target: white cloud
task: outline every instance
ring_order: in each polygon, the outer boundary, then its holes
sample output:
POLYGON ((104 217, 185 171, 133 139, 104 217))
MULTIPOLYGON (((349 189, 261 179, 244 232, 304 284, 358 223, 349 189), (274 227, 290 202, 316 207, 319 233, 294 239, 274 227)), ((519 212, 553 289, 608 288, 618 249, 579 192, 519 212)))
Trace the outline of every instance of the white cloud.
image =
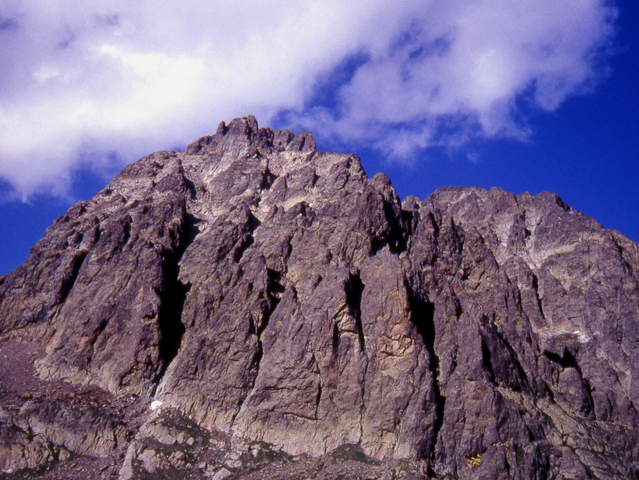
POLYGON ((391 156, 405 157, 428 146, 462 144, 475 136, 527 137, 527 127, 514 120, 515 101, 524 96, 532 107, 553 111, 569 96, 581 91, 597 80, 597 56, 614 34, 615 10, 604 0, 460 0, 445 2, 430 0, 390 2, 375 0, 186 1, 83 1, 5 0, 0 9, 0 176, 24 197, 43 190, 63 195, 69 185, 70 172, 83 162, 104 164, 114 151, 127 162, 154 150, 184 144, 212 131, 220 120, 253 113, 265 125, 283 111, 290 124, 346 142, 371 142, 391 156), (354 73, 335 87, 331 106, 311 103, 319 88, 352 57, 354 73))

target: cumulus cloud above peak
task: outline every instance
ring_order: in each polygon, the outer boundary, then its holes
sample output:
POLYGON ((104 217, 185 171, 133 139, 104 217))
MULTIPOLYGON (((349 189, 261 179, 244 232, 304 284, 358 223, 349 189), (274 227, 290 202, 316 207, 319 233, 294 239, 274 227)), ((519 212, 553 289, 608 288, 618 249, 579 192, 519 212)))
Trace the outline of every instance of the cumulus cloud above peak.
POLYGON ((186 0, 182 2, 147 1, 45 2, 41 0, 7 0, 0 9, 0 178, 23 198, 41 191, 62 195, 67 191, 73 170, 120 161, 131 161, 153 150, 183 145, 213 130, 220 120, 253 113, 265 124, 275 120, 346 144, 371 143, 391 157, 410 158, 415 152, 429 147, 462 145, 476 138, 504 137, 527 138, 529 128, 521 120, 521 104, 531 110, 553 111, 569 96, 586 91, 600 78, 607 49, 615 33, 616 9, 607 0, 475 0, 383 2, 379 0, 323 1, 276 0, 271 2, 240 0, 234 2, 186 0))

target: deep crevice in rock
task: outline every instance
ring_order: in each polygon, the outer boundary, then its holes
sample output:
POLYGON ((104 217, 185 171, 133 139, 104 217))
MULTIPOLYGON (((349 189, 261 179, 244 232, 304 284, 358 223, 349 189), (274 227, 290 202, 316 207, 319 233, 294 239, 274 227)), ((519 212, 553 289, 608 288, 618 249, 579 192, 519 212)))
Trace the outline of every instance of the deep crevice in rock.
POLYGON ((542 352, 548 359, 558 364, 563 368, 575 368, 580 373, 580 370, 576 360, 572 353, 566 348, 564 348, 563 357, 556 353, 546 350, 542 352))
POLYGON ((371 255, 375 255, 379 251, 387 244, 391 253, 395 254, 399 254, 405 251, 407 247, 407 238, 410 234, 403 226, 403 224, 411 225, 412 217, 412 212, 401 211, 400 215, 402 216, 401 220, 397 218, 392 204, 386 201, 383 202, 384 213, 388 226, 388 228, 382 237, 374 237, 371 242, 371 255))
POLYGON ((233 259, 235 263, 239 263, 243 256, 245 251, 254 243, 254 237, 249 234, 245 234, 240 241, 234 250, 233 259))
POLYGON ((482 364, 489 376, 489 381, 496 385, 505 386, 516 392, 530 391, 530 385, 525 371, 521 365, 517 353, 494 324, 485 315, 481 317, 479 333, 482 343, 482 364))
POLYGON ((285 288, 282 283, 282 274, 272 269, 267 269, 266 301, 264 304, 262 312, 262 318, 256 327, 256 334, 260 339, 262 334, 268 325, 271 315, 277 307, 280 301, 285 288))
POLYGON ((359 343, 361 352, 365 352, 365 341, 361 317, 361 298, 364 287, 359 274, 349 273, 349 279, 344 283, 344 287, 346 298, 346 302, 348 309, 350 315, 355 319, 359 343))
POLYGON ((488 373, 488 379, 490 383, 496 385, 495 376, 492 365, 491 360, 491 352, 486 342, 482 337, 481 343, 482 361, 481 361, 485 371, 488 373))
POLYGON ((443 425, 446 397, 441 394, 439 383, 439 378, 440 360, 434 349, 435 338, 436 334, 434 320, 434 303, 415 297, 410 287, 406 285, 408 293, 408 299, 410 311, 410 321, 415 327, 422 340, 429 355, 429 362, 428 367, 431 373, 433 381, 432 401, 435 407, 435 418, 433 424, 433 430, 432 437, 426 440, 421 447, 421 453, 424 458, 433 458, 438 435, 443 425))
POLYGON ((96 221, 97 225, 95 226, 93 234, 93 238, 91 246, 93 246, 97 244, 101 237, 102 232, 100 228, 99 222, 96 221))
POLYGON ((251 390, 254 388, 255 382, 258 376, 261 362, 263 355, 263 345, 260 339, 258 342, 258 347, 251 360, 250 370, 255 373, 251 376, 253 377, 253 381, 251 386, 251 390))
POLYGON ((337 357, 339 350, 339 346, 340 338, 339 329, 337 324, 336 322, 333 326, 332 337, 332 354, 333 358, 337 358, 337 357))
POLYGON ((178 352, 185 329, 182 319, 183 309, 187 294, 190 289, 191 285, 182 283, 179 279, 179 263, 188 246, 192 243, 199 232, 197 228, 198 219, 187 213, 184 217, 180 232, 177 239, 175 248, 171 251, 163 251, 162 260, 162 285, 157 291, 160 301, 158 316, 158 326, 160 335, 159 348, 159 354, 160 370, 152 381, 157 384, 161 379, 178 352))
POLYGON ((317 421, 319 407, 322 395, 322 387, 321 380, 318 384, 318 388, 315 401, 316 401, 315 414, 315 418, 317 421))
POLYGON ((124 226, 123 238, 122 243, 122 247, 126 246, 130 239, 131 231, 131 221, 130 216, 125 223, 124 226))
POLYGON ((563 355, 561 356, 557 353, 545 350, 541 353, 553 362, 558 364, 562 369, 573 368, 576 370, 580 378, 585 395, 585 401, 584 408, 580 411, 587 416, 595 413, 594 402, 592 395, 592 388, 589 381, 583 376, 583 373, 573 353, 568 350, 568 348, 564 348, 563 355))
POLYGON ((257 331, 255 322, 253 316, 251 316, 253 315, 249 316, 249 328, 247 334, 248 335, 257 335, 257 331))
POLYGON ((65 302, 73 287, 74 286, 81 267, 88 253, 87 251, 83 250, 75 254, 71 262, 70 271, 69 275, 64 278, 61 284, 59 292, 59 299, 57 303, 61 304, 65 302))
POLYGON ((192 181, 188 178, 182 173, 184 184, 186 188, 190 195, 191 200, 195 200, 197 197, 197 190, 193 181, 192 181))
POLYGON ((131 228, 133 220, 131 216, 127 216, 126 219, 119 221, 122 226, 122 238, 120 242, 119 250, 122 251, 127 244, 129 243, 131 235, 131 228))
POLYGON ((539 288, 538 277, 533 272, 532 277, 532 286, 534 290, 537 303, 542 319, 546 319, 543 308, 542 300, 540 296, 539 295, 539 288))
POLYGON ((257 228, 261 225, 261 223, 258 218, 253 215, 253 213, 249 213, 246 225, 247 225, 249 234, 253 234, 257 228))
POLYGON ((242 227, 243 234, 237 242, 233 249, 233 259, 235 263, 239 263, 247 249, 254 244, 254 239, 253 232, 259 227, 261 223, 251 212, 249 212, 245 223, 242 227))
POLYGON ((582 379, 582 383, 584 387, 586 395, 586 407, 583 412, 587 416, 591 414, 596 418, 595 406, 594 405, 594 400, 592 396, 592 387, 590 383, 583 375, 579 368, 579 373, 582 379))
POLYGON ((160 305, 158 315, 158 327, 160 332, 159 351, 160 370, 153 382, 159 382, 171 362, 177 355, 185 329, 181 317, 184 304, 190 285, 185 285, 178 280, 179 268, 172 254, 165 254, 165 260, 162 265, 163 277, 163 285, 157 292, 160 298, 160 305))
POLYGON ((463 314, 463 308, 459 299, 460 298, 454 297, 453 299, 455 310, 455 315, 458 320, 460 319, 462 314, 463 314))

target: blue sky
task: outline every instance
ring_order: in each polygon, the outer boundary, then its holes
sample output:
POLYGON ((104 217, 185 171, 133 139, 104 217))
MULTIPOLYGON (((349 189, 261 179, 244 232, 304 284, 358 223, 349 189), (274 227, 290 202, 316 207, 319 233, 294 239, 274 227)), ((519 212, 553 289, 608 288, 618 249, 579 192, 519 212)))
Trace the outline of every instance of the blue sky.
POLYGON ((219 121, 254 113, 262 126, 308 130, 316 136, 320 149, 359 154, 367 174, 387 172, 401 196, 414 195, 423 198, 442 185, 496 186, 515 193, 553 190, 574 208, 639 241, 639 81, 639 9, 635 2, 528 0, 481 0, 387 2, 275 1, 266 6, 260 2, 183 2, 177 12, 169 3, 159 10, 154 2, 97 1, 86 7, 26 0, 4 2, 0 10, 0 275, 18 266, 54 219, 78 200, 91 198, 125 164, 157 149, 180 148, 202 135, 214 132, 219 121), (206 6, 212 15, 201 15, 206 6))

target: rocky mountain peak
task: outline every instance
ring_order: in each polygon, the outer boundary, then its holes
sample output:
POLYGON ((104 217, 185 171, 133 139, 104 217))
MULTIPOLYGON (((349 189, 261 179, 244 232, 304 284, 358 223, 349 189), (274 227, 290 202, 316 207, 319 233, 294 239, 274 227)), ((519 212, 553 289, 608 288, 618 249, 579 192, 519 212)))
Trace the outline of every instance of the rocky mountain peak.
POLYGON ((300 154, 305 153, 317 153, 314 137, 306 132, 296 135, 288 130, 273 130, 269 128, 259 128, 254 116, 234 119, 227 125, 222 121, 219 125, 215 135, 202 137, 189 145, 186 150, 186 155, 213 155, 226 154, 229 158, 250 157, 255 155, 268 156, 277 153, 287 152, 300 154))
POLYGON ((366 176, 357 157, 317 151, 312 135, 258 127, 254 116, 221 123, 214 135, 202 137, 182 152, 159 151, 128 166, 91 200, 75 205, 46 231, 25 263, 0 281, 0 403, 0 466, 6 478, 69 478, 78 463, 95 478, 218 478, 637 478, 639 474, 637 430, 639 347, 639 250, 635 243, 574 210, 552 193, 514 195, 497 189, 443 187, 424 200, 408 197, 401 202, 386 175, 366 176))

